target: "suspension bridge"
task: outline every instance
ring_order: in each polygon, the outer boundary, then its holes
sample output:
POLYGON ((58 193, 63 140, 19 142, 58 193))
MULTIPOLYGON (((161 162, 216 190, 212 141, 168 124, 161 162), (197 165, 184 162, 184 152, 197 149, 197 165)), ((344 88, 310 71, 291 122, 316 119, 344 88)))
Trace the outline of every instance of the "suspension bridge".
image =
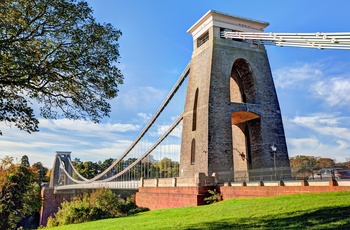
POLYGON ((187 31, 193 36, 193 51, 192 58, 163 102, 140 133, 131 144, 108 168, 92 178, 84 178, 75 168, 71 158, 71 152, 56 152, 50 184, 56 194, 83 189, 93 189, 103 187, 122 190, 139 190, 138 202, 143 199, 159 199, 159 193, 175 193, 160 189, 177 188, 177 193, 184 195, 194 194, 197 204, 198 196, 203 194, 209 186, 244 184, 265 181, 286 181, 292 177, 279 104, 266 52, 264 45, 286 46, 323 49, 350 49, 350 33, 304 33, 300 34, 284 33, 263 33, 268 23, 230 15, 214 11, 209 11, 187 31), (159 189, 150 191, 141 190, 141 188, 159 189), (158 198, 154 198, 156 192, 158 198), (196 191, 192 192, 193 187, 196 191))

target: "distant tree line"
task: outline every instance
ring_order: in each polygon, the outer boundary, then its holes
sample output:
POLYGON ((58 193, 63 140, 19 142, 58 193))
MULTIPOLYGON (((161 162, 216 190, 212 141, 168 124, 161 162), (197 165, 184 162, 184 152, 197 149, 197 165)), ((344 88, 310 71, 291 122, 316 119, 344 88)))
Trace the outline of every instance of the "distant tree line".
MULTIPOLYGON (((135 180, 142 177, 147 178, 160 178, 179 177, 179 162, 178 162, 166 157, 160 160, 155 160, 153 156, 151 155, 140 162, 127 174, 128 178, 126 179, 135 180)), ((324 168, 332 168, 337 167, 346 169, 350 169, 350 158, 345 162, 337 162, 333 159, 320 157, 299 155, 290 158, 290 165, 294 176, 301 177, 307 176, 324 168)), ((74 166, 81 175, 88 179, 92 178, 106 170, 113 162, 114 160, 110 158, 104 161, 93 162, 89 161, 83 162, 78 158, 75 158, 72 162, 74 166)), ((105 175, 105 178, 112 176, 126 168, 138 159, 135 158, 129 158, 122 161, 105 175)), ((74 177, 78 178, 76 175, 74 177)))
POLYGON ((298 155, 299 156, 291 157, 290 160, 290 165, 292 169, 292 173, 297 177, 305 177, 324 168, 340 168, 349 169, 350 167, 350 159, 347 159, 347 161, 338 163, 333 159, 329 158, 326 158, 310 156, 298 155))
MULTIPOLYGON (((162 178, 177 177, 179 174, 179 162, 178 162, 166 157, 160 160, 156 160, 151 155, 146 158, 137 164, 124 176, 131 180, 137 180, 142 177, 147 178, 162 178)), ((114 160, 110 158, 104 161, 103 162, 99 161, 95 163, 90 161, 83 162, 79 159, 75 158, 72 162, 73 165, 82 176, 88 179, 90 179, 103 172, 112 164, 114 160)), ((112 176, 128 167, 138 159, 136 158, 129 158, 125 160, 122 160, 112 169, 107 173, 106 172, 105 179, 112 176)), ((73 175, 74 177, 78 179, 77 175, 73 175)))

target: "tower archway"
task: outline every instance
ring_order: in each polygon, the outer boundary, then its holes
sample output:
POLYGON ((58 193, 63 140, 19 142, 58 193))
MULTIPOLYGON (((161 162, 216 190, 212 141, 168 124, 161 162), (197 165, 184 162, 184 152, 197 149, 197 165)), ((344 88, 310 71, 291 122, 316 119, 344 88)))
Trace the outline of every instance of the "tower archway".
POLYGON ((233 64, 231 72, 230 83, 230 98, 231 102, 242 103, 255 103, 255 85, 252 71, 251 70, 249 63, 244 59, 242 58, 238 58, 233 64))
POLYGON ((232 151, 233 157, 234 179, 236 181, 249 181, 249 169, 255 168, 253 164, 255 156, 258 155, 256 146, 259 146, 261 141, 261 134, 260 129, 261 123, 260 114, 249 111, 250 105, 255 105, 257 101, 255 97, 256 88, 255 86, 254 75, 248 62, 244 58, 239 58, 233 63, 230 78, 230 101, 237 106, 241 105, 242 110, 238 111, 234 111, 231 115, 232 127, 232 151))

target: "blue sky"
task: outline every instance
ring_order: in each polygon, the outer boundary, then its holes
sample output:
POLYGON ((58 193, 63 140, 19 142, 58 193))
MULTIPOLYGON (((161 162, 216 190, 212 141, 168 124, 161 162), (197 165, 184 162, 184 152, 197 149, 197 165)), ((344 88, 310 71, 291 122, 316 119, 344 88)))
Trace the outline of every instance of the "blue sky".
MULTIPOLYGON (((120 42, 120 51, 121 57, 119 66, 125 77, 124 84, 119 86, 119 97, 112 101, 112 114, 98 125, 82 121, 73 122, 65 119, 55 120, 40 119, 40 132, 29 134, 4 124, 0 124, 3 134, 0 138, 0 159, 7 155, 19 160, 24 155, 28 156, 31 164, 40 161, 47 167, 52 167, 54 151, 72 151, 72 158, 79 158, 83 161, 102 161, 110 157, 117 158, 129 145, 144 126, 149 116, 154 113, 172 87, 191 58, 192 48, 192 36, 185 32, 210 9, 248 18, 269 22, 266 32, 350 32, 350 16, 348 12, 350 1, 344 0, 337 1, 303 0, 284 1, 260 0, 243 1, 229 0, 179 0, 175 1, 153 0, 145 1, 127 0, 88 0, 89 4, 94 10, 94 15, 98 21, 111 23, 123 32, 120 42)), ((266 47, 280 103, 285 129, 289 156, 306 155, 329 157, 340 162, 350 158, 350 82, 350 51, 312 49, 280 47, 266 47)))

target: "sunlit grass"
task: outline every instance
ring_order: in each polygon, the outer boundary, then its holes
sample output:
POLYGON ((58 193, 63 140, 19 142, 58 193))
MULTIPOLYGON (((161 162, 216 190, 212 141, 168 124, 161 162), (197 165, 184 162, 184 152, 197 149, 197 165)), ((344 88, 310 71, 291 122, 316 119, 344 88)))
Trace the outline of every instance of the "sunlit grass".
POLYGON ((73 225, 59 227, 51 229, 65 230, 84 229, 98 230, 105 229, 131 229, 135 230, 142 229, 245 229, 350 229, 350 192, 321 193, 293 195, 273 197, 257 198, 243 198, 226 200, 215 204, 203 206, 159 210, 142 213, 129 217, 103 220, 73 225))

